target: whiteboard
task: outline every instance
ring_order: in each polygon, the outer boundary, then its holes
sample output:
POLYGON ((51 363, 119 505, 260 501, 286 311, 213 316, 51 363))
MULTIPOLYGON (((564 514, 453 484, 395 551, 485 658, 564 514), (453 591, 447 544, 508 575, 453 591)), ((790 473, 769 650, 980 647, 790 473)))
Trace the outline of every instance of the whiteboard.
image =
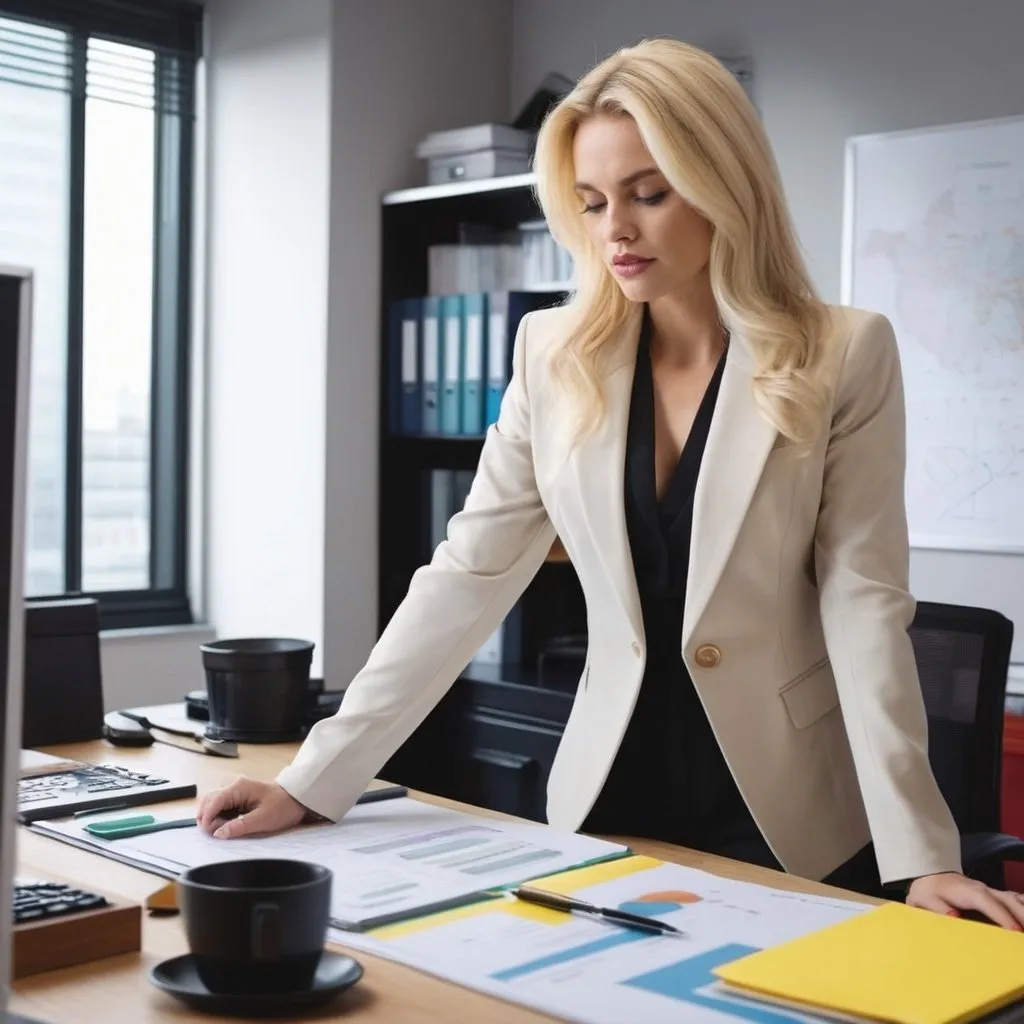
POLYGON ((855 137, 846 142, 842 299, 847 304, 885 314, 894 326, 900 350, 907 407, 907 510, 913 547, 1024 554, 1024 118, 1009 118, 904 132, 855 137))

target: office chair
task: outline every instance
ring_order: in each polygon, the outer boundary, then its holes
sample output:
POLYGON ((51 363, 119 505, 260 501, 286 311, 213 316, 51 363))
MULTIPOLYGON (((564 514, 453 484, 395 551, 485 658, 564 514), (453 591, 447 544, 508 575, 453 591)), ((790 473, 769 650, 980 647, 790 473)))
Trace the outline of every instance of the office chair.
POLYGON ((1000 833, 1002 760, 1006 684, 1013 636, 1013 622, 994 610, 919 601, 910 631, 929 723, 929 758, 939 785, 960 830, 963 872, 996 888, 1004 888, 1003 864, 1007 861, 1024 861, 1024 840, 1000 833))

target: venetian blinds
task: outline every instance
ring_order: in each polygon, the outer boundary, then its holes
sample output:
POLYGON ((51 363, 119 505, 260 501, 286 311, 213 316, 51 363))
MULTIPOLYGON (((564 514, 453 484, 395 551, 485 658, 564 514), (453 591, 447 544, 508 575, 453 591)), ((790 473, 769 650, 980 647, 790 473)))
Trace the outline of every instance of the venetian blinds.
POLYGON ((51 90, 154 110, 160 113, 178 115, 190 109, 195 62, 199 52, 199 8, 189 3, 149 3, 96 0, 74 3, 61 0, 0 0, 0 82, 51 90))

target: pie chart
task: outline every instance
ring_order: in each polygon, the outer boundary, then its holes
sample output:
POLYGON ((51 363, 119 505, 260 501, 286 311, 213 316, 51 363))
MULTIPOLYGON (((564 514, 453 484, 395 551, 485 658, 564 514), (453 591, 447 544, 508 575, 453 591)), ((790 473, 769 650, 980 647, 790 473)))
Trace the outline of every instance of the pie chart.
POLYGON ((700 902, 703 898, 697 894, 691 892, 671 890, 665 890, 642 894, 628 901, 619 904, 619 909, 629 913, 653 917, 679 910, 686 905, 700 902))

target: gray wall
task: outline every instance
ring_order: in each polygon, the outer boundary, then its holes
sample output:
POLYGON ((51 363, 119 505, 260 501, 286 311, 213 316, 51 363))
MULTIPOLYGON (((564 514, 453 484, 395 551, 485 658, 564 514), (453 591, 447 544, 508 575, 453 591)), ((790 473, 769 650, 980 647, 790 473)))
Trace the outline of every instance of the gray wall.
POLYGON ((416 143, 430 131, 505 117, 509 101, 511 4, 505 0, 377 0, 369 4, 340 0, 335 7, 333 43, 329 317, 325 571, 325 669, 331 681, 343 685, 360 669, 377 635, 377 476, 380 315, 380 193, 424 181, 415 154, 416 143))
MULTIPOLYGON (((548 70, 577 76, 612 50, 646 36, 671 34, 724 56, 750 56, 754 62, 754 96, 774 144, 798 230, 814 277, 827 300, 840 300, 844 139, 848 136, 1024 113, 1024 65, 1020 53, 1024 30, 1024 5, 1018 0, 988 0, 973 4, 955 0, 866 0, 854 4, 813 0, 651 0, 514 0, 512 102, 520 104, 548 70)), ((1024 663, 1024 557, 914 551, 912 583, 918 598, 996 606, 1018 624, 1014 660, 1024 663)))

